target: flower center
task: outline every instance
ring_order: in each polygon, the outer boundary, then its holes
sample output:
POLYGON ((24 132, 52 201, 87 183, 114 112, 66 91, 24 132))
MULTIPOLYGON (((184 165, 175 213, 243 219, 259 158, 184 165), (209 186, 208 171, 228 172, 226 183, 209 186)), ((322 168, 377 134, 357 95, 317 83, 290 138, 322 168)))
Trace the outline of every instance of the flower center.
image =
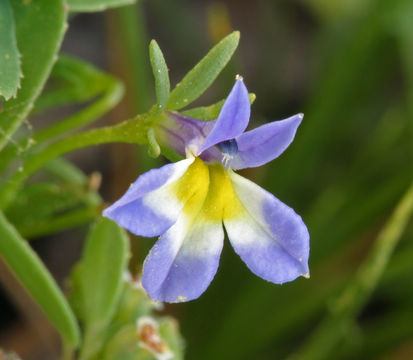
POLYGON ((237 154, 238 152, 238 147, 237 143, 235 139, 231 139, 217 144, 217 146, 223 154, 222 163, 225 168, 228 169, 231 161, 237 154))
POLYGON ((207 164, 199 158, 196 158, 194 162, 188 169, 184 176, 173 185, 173 191, 178 200, 186 203, 182 211, 191 218, 198 216, 198 221, 222 221, 223 217, 230 218, 238 216, 240 208, 236 206, 238 203, 228 173, 221 164, 217 163, 211 164, 207 164))

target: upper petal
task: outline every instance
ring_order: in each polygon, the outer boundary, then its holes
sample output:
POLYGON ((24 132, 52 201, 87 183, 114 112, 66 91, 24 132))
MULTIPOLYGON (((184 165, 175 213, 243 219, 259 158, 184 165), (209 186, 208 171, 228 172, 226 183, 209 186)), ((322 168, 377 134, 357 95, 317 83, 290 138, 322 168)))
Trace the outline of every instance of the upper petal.
POLYGON ((233 87, 222 108, 215 125, 206 138, 205 141, 200 148, 197 154, 200 154, 207 149, 223 141, 232 139, 242 134, 248 125, 250 114, 250 104, 248 92, 241 77, 238 77, 233 87))
POLYGON ((238 149, 238 153, 232 160, 230 166, 233 170, 260 166, 276 158, 283 153, 293 140, 297 129, 303 118, 303 114, 298 114, 284 120, 272 122, 261 126, 257 128, 242 134, 236 138, 238 149))
POLYGON ((195 162, 193 158, 180 161, 176 163, 169 164, 157 169, 153 169, 142 175, 135 181, 121 198, 109 207, 103 211, 103 215, 115 221, 121 226, 138 235, 151 237, 159 235, 164 232, 175 223, 181 210, 185 204, 186 199, 194 189, 190 191, 184 196, 180 196, 177 190, 177 184, 184 182, 185 176, 191 166, 195 162))
POLYGON ((232 172, 230 174, 234 192, 234 198, 232 202, 226 209, 224 215, 224 223, 230 241, 234 249, 252 272, 264 279, 276 283, 282 283, 293 280, 300 275, 308 277, 309 233, 300 216, 296 214, 293 210, 269 193, 252 182, 232 172))

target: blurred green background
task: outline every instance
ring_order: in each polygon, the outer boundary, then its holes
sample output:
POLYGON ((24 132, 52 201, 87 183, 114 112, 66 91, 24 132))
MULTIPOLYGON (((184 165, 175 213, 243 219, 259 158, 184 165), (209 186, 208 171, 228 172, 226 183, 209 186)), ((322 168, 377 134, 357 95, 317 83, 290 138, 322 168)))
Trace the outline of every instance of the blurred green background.
MULTIPOLYGON (((184 304, 168 305, 165 311, 178 317, 186 345, 186 359, 206 360, 215 359, 235 360, 310 359, 413 359, 413 227, 401 213, 395 219, 392 215, 413 179, 413 2, 409 0, 267 0, 245 1, 144 0, 135 5, 101 13, 72 15, 62 51, 87 60, 121 79, 126 84, 126 96, 122 102, 104 121, 114 123, 148 110, 154 100, 153 82, 148 55, 149 40, 155 38, 162 49, 169 67, 173 85, 219 40, 233 30, 241 31, 240 45, 233 59, 212 87, 195 104, 208 105, 225 97, 232 85, 235 74, 243 74, 248 90, 258 95, 252 109, 251 127, 302 112, 305 117, 294 142, 280 158, 261 168, 248 170, 243 174, 274 194, 303 217, 311 234, 310 280, 302 278, 279 287, 252 275, 226 242, 218 273, 212 284, 200 299, 184 304), (388 262, 394 244, 395 250, 388 262)), ((87 149, 71 158, 87 172, 98 171, 103 174, 102 196, 107 203, 116 200, 139 174, 164 161, 148 158, 146 149, 128 145, 108 145, 95 150, 87 149)), ((34 245, 61 282, 78 254, 84 228, 55 238, 37 239, 34 245), (61 265, 53 256, 60 253, 61 265)), ((131 240, 134 253, 132 270, 142 262, 153 243, 151 239, 135 238, 131 240)), ((12 313, 2 327, 2 334, 12 328, 18 315, 12 313)), ((0 335, 0 345, 19 342, 0 335)), ((12 307, 4 297, 2 308, 12 307)))

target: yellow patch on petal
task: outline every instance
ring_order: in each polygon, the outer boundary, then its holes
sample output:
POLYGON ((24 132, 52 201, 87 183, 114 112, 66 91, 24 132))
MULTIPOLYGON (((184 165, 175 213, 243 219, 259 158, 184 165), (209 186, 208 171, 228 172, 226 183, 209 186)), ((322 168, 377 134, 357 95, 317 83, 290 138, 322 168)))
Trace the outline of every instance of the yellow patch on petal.
POLYGON ((239 203, 234 191, 230 178, 227 172, 221 164, 216 163, 208 166, 210 173, 210 182, 208 195, 203 208, 204 218, 213 221, 222 221, 224 217, 232 217, 237 215, 239 207, 233 205, 239 203))
POLYGON ((200 158, 196 158, 182 178, 174 184, 174 191, 178 199, 186 203, 183 209, 184 213, 191 217, 197 216, 196 221, 216 222, 225 219, 233 218, 241 213, 243 209, 234 191, 229 175, 222 165, 217 163, 213 164, 205 164, 200 158))
POLYGON ((203 204, 208 191, 210 180, 208 166, 199 158, 195 158, 195 161, 190 166, 186 172, 173 186, 173 191, 176 195, 177 199, 185 204, 183 211, 187 214, 193 216, 199 212, 203 204))

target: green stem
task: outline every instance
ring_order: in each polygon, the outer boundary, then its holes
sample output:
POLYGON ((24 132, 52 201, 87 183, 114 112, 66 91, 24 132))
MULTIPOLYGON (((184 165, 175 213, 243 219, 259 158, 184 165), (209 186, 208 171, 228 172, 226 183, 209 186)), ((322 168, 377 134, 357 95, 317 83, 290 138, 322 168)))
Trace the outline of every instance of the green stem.
POLYGON ((109 13, 110 27, 110 42, 112 51, 116 51, 116 61, 121 61, 122 74, 121 78, 124 79, 127 87, 127 97, 132 114, 146 112, 151 105, 153 100, 150 92, 147 91, 152 87, 151 74, 151 68, 147 55, 149 39, 148 39, 145 20, 145 15, 143 12, 143 2, 138 2, 132 5, 118 8, 109 13))
POLYGON ((99 118, 114 107, 119 102, 123 95, 124 91, 124 87, 122 83, 111 77, 106 77, 107 87, 102 96, 96 101, 82 110, 35 133, 31 138, 21 140, 17 146, 12 145, 5 149, 0 160, 0 171, 2 171, 17 154, 22 149, 28 148, 29 144, 28 141, 29 141, 35 144, 40 143, 69 132, 78 129, 87 125, 99 118))
POLYGON ((65 343, 63 343, 62 346, 62 351, 61 360, 74 360, 74 353, 72 348, 65 343))
POLYGON ((91 130, 65 138, 52 144, 27 160, 21 168, 13 174, 9 180, 0 190, 0 208, 5 209, 14 198, 16 193, 27 178, 42 167, 46 163, 55 158, 65 154, 85 147, 90 146, 113 142, 117 142, 143 144, 147 142, 146 138, 147 126, 144 119, 147 115, 142 115, 114 126, 110 126, 91 130))
POLYGON ((36 143, 42 142, 82 127, 89 124, 100 117, 115 106, 119 102, 123 95, 124 91, 124 87, 122 83, 114 79, 110 79, 105 93, 95 102, 81 111, 69 116, 61 121, 59 121, 48 127, 34 134, 33 139, 36 143))
POLYGON ((361 265, 352 281, 336 299, 330 309, 330 313, 324 320, 319 327, 302 347, 299 351, 289 358, 290 360, 301 359, 326 359, 330 358, 331 352, 342 338, 350 331, 354 323, 354 320, 362 308, 367 302, 370 296, 381 278, 396 245, 407 225, 413 211, 413 184, 412 184, 396 208, 392 216, 388 221, 380 233, 372 250, 365 262, 361 265))

